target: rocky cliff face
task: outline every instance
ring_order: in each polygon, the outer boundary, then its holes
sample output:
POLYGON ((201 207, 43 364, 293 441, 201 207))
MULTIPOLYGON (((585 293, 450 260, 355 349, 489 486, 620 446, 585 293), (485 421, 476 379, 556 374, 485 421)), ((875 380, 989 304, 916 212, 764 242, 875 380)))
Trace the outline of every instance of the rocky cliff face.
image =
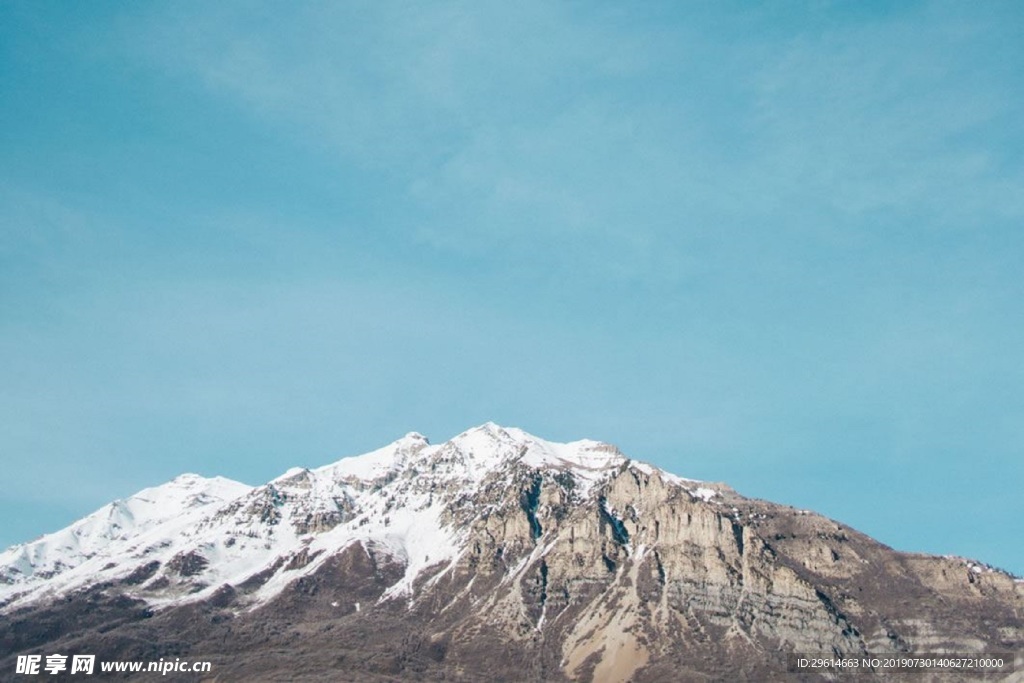
MULTIPOLYGON (((786 653, 866 655, 899 652, 1022 652, 1024 648, 1024 583, 1006 574, 963 559, 900 554, 843 525, 808 512, 742 497, 723 485, 684 480, 627 458, 606 443, 555 444, 489 423, 435 447, 413 434, 382 450, 315 470, 294 470, 254 490, 221 480, 211 486, 195 478, 171 488, 165 510, 130 499, 107 513, 115 532, 91 515, 87 534, 76 527, 0 555, 0 677, 13 670, 14 655, 70 649, 113 659, 155 659, 172 656, 211 659, 216 680, 653 681, 815 679, 811 674, 787 674, 786 653), (142 506, 150 512, 135 531, 121 513, 142 506)), ((160 498, 160 488, 144 492, 150 502, 160 498)))

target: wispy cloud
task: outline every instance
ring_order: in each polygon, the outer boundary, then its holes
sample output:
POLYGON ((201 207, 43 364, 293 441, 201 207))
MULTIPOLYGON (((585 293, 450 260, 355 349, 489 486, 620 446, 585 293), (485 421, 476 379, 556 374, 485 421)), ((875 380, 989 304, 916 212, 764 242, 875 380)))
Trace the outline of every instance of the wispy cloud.
POLYGON ((222 5, 193 14, 160 17, 143 35, 163 63, 190 71, 243 107, 362 168, 384 168, 422 211, 407 227, 409 236, 435 248, 476 253, 499 249, 530 253, 537 243, 592 246, 588 267, 615 252, 627 273, 670 274, 672 259, 684 260, 694 234, 752 235, 768 217, 793 234, 856 232, 863 223, 897 224, 911 215, 928 221, 918 231, 1020 219, 1022 175, 990 128, 1020 110, 1020 95, 987 71, 999 67, 1000 55, 978 50, 978 33, 1001 32, 999 12, 968 14, 951 5, 932 5, 855 22, 829 23, 829 10, 809 13, 788 30, 768 13, 747 15, 739 27, 722 27, 702 12, 627 20, 613 11, 580 12, 563 6, 529 2, 512 8, 488 5, 375 6, 371 11, 320 5, 306 7, 284 21, 222 5), (722 40, 744 39, 726 48, 722 40))

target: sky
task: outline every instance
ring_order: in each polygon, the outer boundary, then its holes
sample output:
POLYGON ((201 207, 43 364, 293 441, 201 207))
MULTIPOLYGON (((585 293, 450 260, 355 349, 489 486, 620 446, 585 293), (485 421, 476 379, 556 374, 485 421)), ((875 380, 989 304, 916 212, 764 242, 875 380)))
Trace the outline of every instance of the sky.
POLYGON ((966 556, 1024 575, 1024 74, 1024 6, 1015 2, 604 2, 328 3, 42 3, 16 0, 0 8, 0 547, 54 531, 112 500, 189 472, 261 484, 293 466, 317 466, 382 446, 414 430, 438 443, 488 420, 553 440, 598 439, 681 476, 726 482, 743 494, 822 512, 901 550, 966 556))

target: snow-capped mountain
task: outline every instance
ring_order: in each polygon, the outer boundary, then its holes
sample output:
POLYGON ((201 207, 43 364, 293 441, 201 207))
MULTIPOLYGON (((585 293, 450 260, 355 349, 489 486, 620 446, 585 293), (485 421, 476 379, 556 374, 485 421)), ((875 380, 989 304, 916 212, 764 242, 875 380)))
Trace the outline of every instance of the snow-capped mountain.
MULTIPOLYGON (((208 479, 190 473, 110 504, 62 530, 26 544, 10 548, 0 555, 0 604, 15 605, 66 592, 97 581, 130 580, 151 604, 206 598, 224 584, 235 585, 285 559, 253 600, 265 602, 298 576, 313 572, 329 556, 355 542, 375 543, 406 563, 406 573, 388 594, 405 594, 424 567, 455 558, 465 541, 466 531, 445 518, 459 511, 460 501, 473 500, 488 477, 520 467, 556 473, 573 482, 573 498, 584 501, 598 484, 628 462, 613 446, 587 440, 566 444, 552 443, 513 428, 506 429, 490 423, 459 435, 444 444, 432 446, 424 436, 414 432, 378 450, 315 469, 293 468, 263 486, 253 487, 219 477, 208 479), (309 561, 299 572, 293 565, 309 561)), ((708 498, 714 491, 695 482, 688 489, 708 498)), ((655 470, 648 465, 629 463, 647 474, 655 470)), ((660 471, 660 476, 684 482, 660 471)))
POLYGON ((0 554, 0 660, 46 645, 83 642, 126 659, 165 639, 220 662, 229 679, 294 679, 298 653, 254 666, 231 654, 267 644, 267 623, 337 654, 306 653, 323 667, 345 659, 348 681, 379 676, 491 680, 490 668, 527 659, 533 668, 507 670, 504 680, 666 680, 726 673, 723 662, 741 662, 751 676, 781 671, 783 652, 859 653, 936 648, 1020 648, 1024 638, 1024 590, 1018 580, 973 561, 897 553, 836 522, 807 512, 742 497, 726 486, 684 479, 630 459, 609 444, 586 440, 559 444, 489 422, 435 446, 414 432, 379 450, 314 469, 294 468, 260 487, 189 474, 107 506, 62 530, 0 554), (382 665, 392 651, 406 654, 382 665))

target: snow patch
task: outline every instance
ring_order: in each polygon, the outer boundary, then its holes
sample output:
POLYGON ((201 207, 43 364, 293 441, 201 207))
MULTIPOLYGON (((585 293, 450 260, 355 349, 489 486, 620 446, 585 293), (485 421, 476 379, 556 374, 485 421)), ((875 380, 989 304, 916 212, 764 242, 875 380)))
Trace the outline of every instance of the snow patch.
POLYGON ((702 500, 707 503, 718 494, 715 490, 705 487, 700 487, 693 489, 687 489, 693 496, 702 500))

